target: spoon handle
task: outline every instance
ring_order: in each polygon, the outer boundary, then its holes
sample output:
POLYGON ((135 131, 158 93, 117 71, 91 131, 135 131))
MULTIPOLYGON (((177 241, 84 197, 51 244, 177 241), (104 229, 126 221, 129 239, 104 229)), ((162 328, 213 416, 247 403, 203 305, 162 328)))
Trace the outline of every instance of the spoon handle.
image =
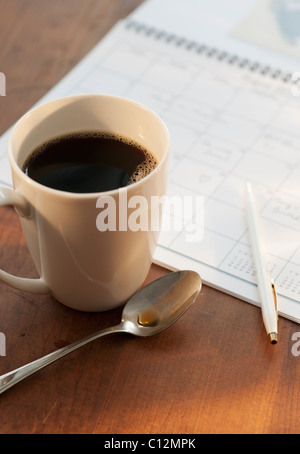
POLYGON ((29 363, 16 369, 1 376, 0 377, 0 394, 16 384, 22 380, 33 374, 39 370, 77 349, 85 345, 90 342, 108 334, 116 332, 124 332, 124 328, 122 323, 118 324, 118 325, 104 329, 88 336, 69 345, 61 348, 55 351, 29 363))

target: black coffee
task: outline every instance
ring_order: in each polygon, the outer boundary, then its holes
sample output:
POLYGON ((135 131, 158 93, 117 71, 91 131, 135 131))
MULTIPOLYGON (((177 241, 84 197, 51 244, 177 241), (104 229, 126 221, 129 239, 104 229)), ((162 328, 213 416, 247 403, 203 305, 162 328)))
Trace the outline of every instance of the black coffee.
POLYGON ((50 188, 77 193, 86 193, 108 191, 132 184, 149 174, 157 165, 155 158, 146 150, 138 144, 117 135, 95 131, 85 131, 61 136, 50 140, 33 150, 23 167, 23 171, 32 179, 50 188))

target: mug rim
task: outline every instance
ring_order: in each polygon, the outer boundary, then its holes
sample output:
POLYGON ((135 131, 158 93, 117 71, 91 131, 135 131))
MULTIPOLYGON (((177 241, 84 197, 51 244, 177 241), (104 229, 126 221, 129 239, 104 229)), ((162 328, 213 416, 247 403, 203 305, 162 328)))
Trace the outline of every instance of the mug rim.
POLYGON ((139 102, 129 98, 101 93, 81 93, 83 94, 69 95, 61 97, 36 105, 22 115, 13 127, 8 142, 8 157, 11 166, 21 179, 34 188, 48 192, 49 194, 71 198, 81 199, 83 198, 88 199, 97 197, 110 195, 112 196, 116 195, 121 191, 127 191, 131 188, 134 189, 142 185, 156 174, 158 173, 170 154, 170 133, 165 123, 157 113, 147 106, 139 102), (12 145, 13 137, 21 123, 29 116, 41 109, 53 104, 58 103, 72 99, 92 98, 95 97, 111 99, 129 103, 135 105, 151 114, 155 119, 159 121, 164 131, 166 139, 166 145, 164 155, 156 167, 147 175, 138 181, 122 187, 105 191, 101 191, 86 193, 76 193, 52 188, 44 185, 34 180, 23 171, 18 164, 13 154, 12 145))

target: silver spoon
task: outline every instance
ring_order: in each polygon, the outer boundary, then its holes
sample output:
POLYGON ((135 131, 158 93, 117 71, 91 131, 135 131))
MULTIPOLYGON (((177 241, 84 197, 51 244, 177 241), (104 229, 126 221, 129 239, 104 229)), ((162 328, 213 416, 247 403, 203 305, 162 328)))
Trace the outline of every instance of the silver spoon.
POLYGON ((149 336, 159 332, 165 329, 171 325, 186 311, 195 300, 201 288, 202 284, 200 276, 196 272, 190 271, 179 271, 169 273, 147 285, 138 292, 134 294, 124 307, 121 321, 118 325, 104 329, 62 348, 55 351, 43 357, 5 374, 0 377, 0 394, 22 380, 39 370, 71 352, 84 345, 105 335, 116 332, 126 332, 138 336, 149 336))

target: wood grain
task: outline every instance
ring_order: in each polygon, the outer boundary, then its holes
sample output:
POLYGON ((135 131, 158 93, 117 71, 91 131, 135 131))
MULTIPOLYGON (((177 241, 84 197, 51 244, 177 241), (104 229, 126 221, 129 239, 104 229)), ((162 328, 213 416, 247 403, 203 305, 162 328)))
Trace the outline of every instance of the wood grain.
MULTIPOLYGON (((300 332, 299 325, 281 318, 279 323, 280 341, 276 346, 268 344, 259 309, 211 288, 204 286, 198 300, 178 322, 166 331, 150 338, 143 339, 117 334, 99 340, 86 346, 36 374, 0 396, 0 434, 28 433, 39 434, 57 433, 154 434, 241 433, 300 433, 300 356, 292 355, 293 333, 300 332)), ((0 132, 3 132, 41 97, 88 52, 116 21, 124 17, 140 4, 142 0, 53 0, 49 2, 37 0, 0 0, 0 71, 5 73, 7 82, 7 96, 0 98, 0 132)), ((21 293, 0 283, 0 331, 6 336, 6 356, 0 356, 0 374, 4 373, 101 328, 118 322, 122 309, 100 314, 80 313, 66 308, 49 296, 37 296, 21 293)), ((0 208, 0 263, 2 268, 17 275, 35 277, 36 273, 25 243, 17 215, 12 208, 0 208)), ((168 271, 153 265, 147 283, 168 271)))

